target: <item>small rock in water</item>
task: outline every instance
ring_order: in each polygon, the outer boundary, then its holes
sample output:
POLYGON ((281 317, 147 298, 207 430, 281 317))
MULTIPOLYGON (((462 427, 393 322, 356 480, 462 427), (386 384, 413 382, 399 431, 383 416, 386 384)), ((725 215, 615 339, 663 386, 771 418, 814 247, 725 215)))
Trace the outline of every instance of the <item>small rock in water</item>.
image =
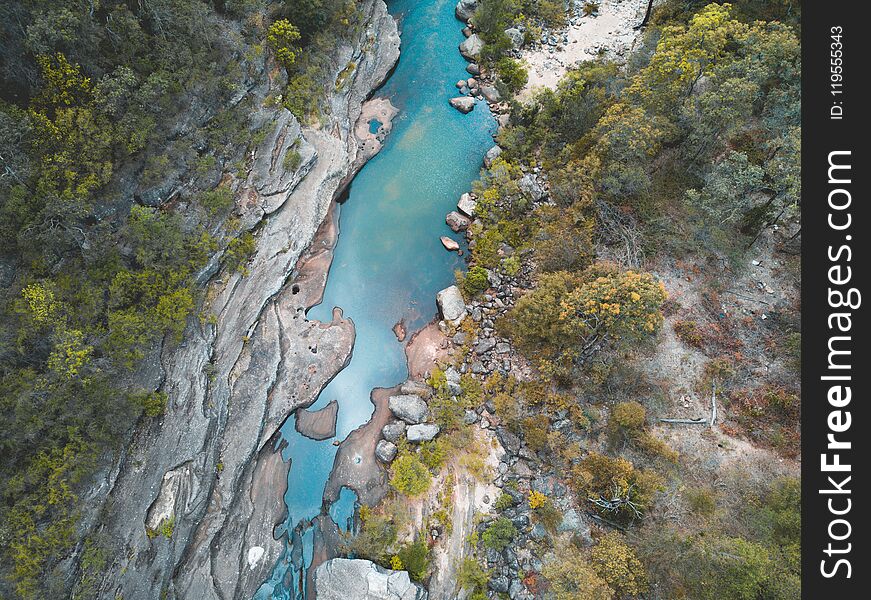
POLYGON ((449 237, 445 236, 441 236, 440 240, 445 249, 449 251, 455 251, 459 250, 459 243, 449 237))

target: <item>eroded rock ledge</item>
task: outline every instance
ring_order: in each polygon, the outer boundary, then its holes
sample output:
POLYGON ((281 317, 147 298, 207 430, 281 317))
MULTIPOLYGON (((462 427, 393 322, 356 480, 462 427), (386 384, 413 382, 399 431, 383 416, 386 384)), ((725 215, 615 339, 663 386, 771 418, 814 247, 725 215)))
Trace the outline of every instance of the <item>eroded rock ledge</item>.
MULTIPOLYGON (((334 62, 340 70, 352 60, 357 66, 348 84, 331 98, 330 122, 321 129, 303 128, 287 110, 263 109, 255 116, 271 132, 255 151, 247 179, 236 183, 237 202, 245 228, 257 225, 257 250, 248 265, 248 274, 210 283, 207 310, 213 316, 203 324, 189 327, 184 343, 161 357, 169 403, 161 424, 139 432, 117 467, 93 492, 93 497, 107 496, 106 507, 94 530, 112 546, 111 561, 99 586, 97 598, 184 598, 188 600, 250 598, 271 571, 284 545, 273 536, 273 528, 283 520, 287 467, 278 451, 278 428, 294 410, 312 405, 323 386, 347 363, 353 343, 354 325, 336 310, 330 324, 307 320, 304 312, 321 298, 336 231, 329 207, 362 163, 360 142, 353 133, 364 101, 383 81, 398 58, 399 40, 396 24, 382 0, 363 0, 360 5, 368 23, 357 40, 338 49, 334 62), (283 156, 292 145, 302 158, 295 172, 285 170, 283 156), (168 523, 161 531, 169 535, 153 535, 153 528, 168 523)), ((269 81, 255 91, 262 99, 269 90, 269 81)))
POLYGON ((334 437, 336 433, 336 423, 338 412, 338 402, 333 398, 325 407, 315 411, 311 411, 307 409, 298 409, 296 413, 296 430, 303 435, 314 440, 325 440, 334 437))

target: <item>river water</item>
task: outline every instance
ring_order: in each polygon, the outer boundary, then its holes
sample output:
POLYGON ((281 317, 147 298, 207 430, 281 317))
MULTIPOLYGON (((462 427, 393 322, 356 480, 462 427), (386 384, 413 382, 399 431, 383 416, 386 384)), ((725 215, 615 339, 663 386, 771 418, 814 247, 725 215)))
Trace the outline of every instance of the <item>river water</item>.
MULTIPOLYGON (((322 304, 309 310, 308 318, 329 322, 333 306, 341 307, 357 328, 351 363, 324 389, 312 411, 322 407, 335 398, 339 404, 336 439, 340 440, 369 420, 373 410, 369 394, 374 387, 392 387, 407 378, 404 348, 391 329, 403 319, 409 336, 436 315, 435 293, 454 282, 454 271, 463 267, 462 258, 443 249, 438 237, 446 235, 462 240, 445 225, 444 218, 478 175, 484 153, 491 145, 496 122, 482 101, 466 116, 449 106, 448 99, 457 94, 455 82, 467 76, 466 63, 456 48, 463 40, 460 22, 454 17, 455 0, 388 0, 389 11, 401 22, 401 56, 395 71, 376 96, 388 98, 400 111, 381 152, 364 167, 351 184, 339 216, 340 233, 322 304)), ((331 440, 313 441, 297 433, 291 418, 282 431, 288 445, 284 457, 291 461, 287 494, 288 530, 322 512, 323 492, 337 451, 331 440)), ((305 590, 287 590, 279 582, 300 580, 293 567, 283 560, 272 579, 259 590, 257 598, 305 598, 305 590)), ((332 518, 343 528, 353 513, 355 495, 344 489, 339 501, 328 509, 332 518)), ((302 555, 307 567, 311 559, 312 533, 310 529, 295 540, 294 556, 302 555)))

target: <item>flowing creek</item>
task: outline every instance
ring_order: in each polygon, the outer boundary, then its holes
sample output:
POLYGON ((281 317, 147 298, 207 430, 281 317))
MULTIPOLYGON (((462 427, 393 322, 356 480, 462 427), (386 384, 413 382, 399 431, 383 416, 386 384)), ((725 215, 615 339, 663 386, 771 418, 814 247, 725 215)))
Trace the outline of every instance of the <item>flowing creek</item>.
MULTIPOLYGON (((339 306, 356 326, 356 339, 350 364, 324 389, 311 410, 318 410, 334 399, 339 403, 336 437, 318 442, 297 433, 293 418, 281 430, 287 445, 283 457, 291 462, 286 500, 288 512, 288 532, 322 512, 324 490, 337 449, 334 443, 368 421, 374 409, 369 396, 374 387, 393 387, 408 377, 404 349, 391 329, 401 320, 408 332, 406 341, 435 316, 435 293, 454 282, 454 270, 463 268, 462 258, 443 249, 439 237, 445 234, 461 241, 447 226, 443 219, 478 175, 484 153, 493 143, 496 122, 483 101, 467 116, 450 107, 447 99, 458 94, 454 83, 467 76, 466 63, 456 49, 463 40, 460 23, 454 16, 455 0, 388 0, 388 9, 400 22, 402 45, 398 66, 376 96, 388 98, 400 110, 382 150, 364 167, 351 184, 339 218, 340 233, 322 303, 309 311, 308 318, 330 322, 333 307, 339 306)), ((306 598, 300 587, 300 557, 307 569, 312 557, 312 531, 311 527, 294 537, 291 549, 275 570, 272 580, 262 586, 255 598, 306 598)), ((344 530, 353 514, 356 495, 344 488, 338 501, 327 508, 334 521, 344 530)))

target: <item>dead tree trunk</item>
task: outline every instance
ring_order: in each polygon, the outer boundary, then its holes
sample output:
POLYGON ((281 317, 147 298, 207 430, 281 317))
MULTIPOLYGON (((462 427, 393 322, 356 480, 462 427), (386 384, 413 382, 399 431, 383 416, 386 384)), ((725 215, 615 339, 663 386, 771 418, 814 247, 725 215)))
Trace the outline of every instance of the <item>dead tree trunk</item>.
POLYGON ((644 18, 640 24, 634 27, 634 30, 639 30, 645 26, 646 26, 651 16, 653 4, 653 0, 648 0, 647 8, 645 14, 644 18))

